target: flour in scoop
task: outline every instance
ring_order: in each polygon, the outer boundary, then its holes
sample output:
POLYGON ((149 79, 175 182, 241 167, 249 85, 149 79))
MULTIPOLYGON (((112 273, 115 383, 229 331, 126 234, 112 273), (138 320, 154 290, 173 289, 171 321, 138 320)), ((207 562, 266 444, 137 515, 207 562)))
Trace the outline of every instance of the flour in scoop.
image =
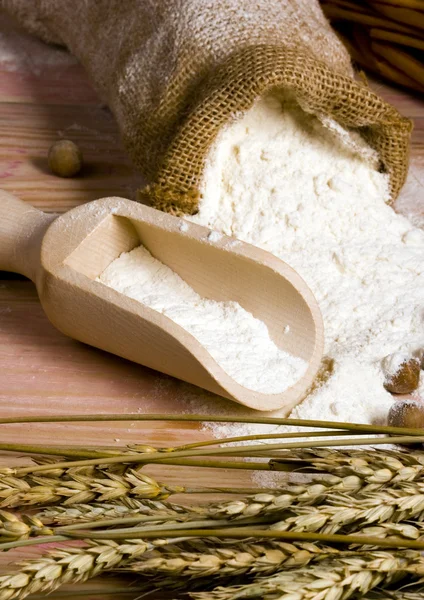
MULTIPOLYGON (((308 365, 305 361, 278 348, 271 339, 266 325, 233 301, 219 301, 203 298, 196 292, 177 274, 150 254, 146 248, 140 246, 114 260, 97 280, 159 312, 179 325, 194 336, 205 348, 226 373, 238 383, 251 390, 268 394, 281 393, 300 379, 306 371, 308 365)), ((214 236, 210 233, 208 240, 213 242, 214 236)), ((222 235, 217 233, 218 239, 222 235)))
MULTIPOLYGON (((269 251, 289 264, 302 276, 315 295, 323 315, 325 331, 325 358, 321 372, 308 396, 292 411, 291 416, 299 418, 385 424, 393 398, 384 388, 385 376, 381 361, 391 353, 418 355, 424 350, 424 232, 389 207, 389 180, 386 174, 379 172, 378 159, 357 134, 350 134, 340 127, 305 113, 290 101, 268 97, 259 100, 251 110, 220 133, 207 159, 198 214, 188 219, 212 229, 235 237, 269 251)), ((228 425, 214 424, 213 429, 217 435, 260 433, 277 429, 266 425, 228 425)), ((191 401, 190 410, 207 414, 234 412, 236 407, 199 398, 198 405, 191 401)), ((420 385, 423 392, 423 372, 420 385)))

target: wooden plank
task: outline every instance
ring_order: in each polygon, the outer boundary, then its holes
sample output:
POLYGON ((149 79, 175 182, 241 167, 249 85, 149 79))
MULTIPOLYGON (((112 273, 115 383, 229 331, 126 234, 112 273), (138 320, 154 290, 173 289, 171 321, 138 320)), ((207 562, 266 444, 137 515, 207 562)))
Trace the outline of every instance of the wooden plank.
POLYGON ((135 190, 142 185, 142 177, 135 171, 121 145, 115 123, 109 111, 102 106, 41 105, 22 103, 2 102, 0 116, 0 183, 3 188, 12 192, 41 209, 53 212, 64 212, 76 205, 106 196, 119 196, 134 198, 135 190), (79 145, 84 155, 84 169, 78 177, 70 178, 61 178, 50 173, 47 164, 47 153, 51 144, 61 138, 71 139, 79 145))
MULTIPOLYGON (((0 416, 108 413, 120 412, 125 414, 160 413, 181 414, 192 411, 193 405, 201 403, 208 407, 228 407, 234 404, 193 386, 75 341, 58 332, 45 317, 33 284, 29 281, 3 280, 0 285, 0 416)), ((211 437, 195 423, 169 423, 128 421, 120 423, 2 425, 2 443, 26 439, 25 443, 50 444, 53 436, 58 445, 83 444, 87 447, 96 445, 118 447, 128 444, 152 444, 159 447, 168 447, 211 437)), ((184 468, 184 480, 191 486, 207 485, 212 474, 184 468)), ((234 484, 234 472, 220 472, 221 486, 230 487, 234 484)), ((180 471, 168 468, 167 480, 180 481, 182 476, 180 471)), ((249 486, 249 476, 238 476, 236 485, 249 486)), ((0 458, 0 462, 7 463, 7 455, 0 458)))
POLYGON ((15 23, 3 13, 0 13, 0 97, 3 102, 32 103, 37 105, 60 104, 87 105, 98 106, 100 102, 98 96, 91 86, 87 75, 78 63, 77 59, 69 54, 64 48, 48 45, 35 37, 17 28, 15 23))
MULTIPOLYGON (((209 396, 199 389, 125 360, 77 342, 58 332, 47 320, 40 305, 34 285, 27 281, 3 281, 0 285, 0 365, 0 416, 14 414, 46 414, 104 412, 121 412, 126 413, 149 412, 185 412, 199 395, 209 396)), ((170 424, 164 429, 154 422, 144 427, 129 423, 125 424, 81 425, 80 430, 84 435, 84 442, 88 445, 97 443, 106 444, 125 435, 125 442, 172 444, 176 442, 175 431, 179 431, 179 424, 170 424)), ((29 426, 31 430, 31 439, 40 443, 48 442, 51 427, 29 426)), ((2 440, 11 440, 18 429, 22 432, 22 426, 7 426, 2 433, 2 440)), ((184 428, 188 436, 190 430, 196 429, 196 425, 188 424, 184 428)), ((57 425, 59 429, 68 430, 68 426, 57 425)))

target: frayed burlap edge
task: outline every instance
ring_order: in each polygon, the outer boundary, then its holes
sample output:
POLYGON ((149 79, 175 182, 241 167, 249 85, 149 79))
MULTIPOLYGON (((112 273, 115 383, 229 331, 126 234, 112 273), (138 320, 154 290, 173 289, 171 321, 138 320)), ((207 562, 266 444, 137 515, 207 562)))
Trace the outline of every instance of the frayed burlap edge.
POLYGON ((405 180, 408 166, 408 153, 412 123, 400 115, 397 110, 374 93, 365 85, 333 71, 302 48, 286 48, 263 45, 247 47, 233 54, 201 87, 185 118, 163 156, 152 184, 139 191, 138 197, 158 208, 176 215, 193 214, 197 211, 205 159, 219 131, 237 115, 248 110, 261 95, 275 88, 289 90, 304 110, 314 114, 330 116, 343 126, 357 130, 379 154, 383 170, 389 174, 391 186, 391 201, 395 200, 405 180))

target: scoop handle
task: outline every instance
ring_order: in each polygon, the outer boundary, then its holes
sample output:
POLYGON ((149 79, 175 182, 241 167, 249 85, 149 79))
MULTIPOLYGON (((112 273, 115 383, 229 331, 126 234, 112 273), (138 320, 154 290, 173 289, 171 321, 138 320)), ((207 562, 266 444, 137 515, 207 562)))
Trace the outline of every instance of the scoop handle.
POLYGON ((57 215, 50 215, 35 208, 4 190, 0 190, 0 270, 10 271, 22 274, 35 281, 40 261, 40 249, 43 236, 48 226, 57 215))

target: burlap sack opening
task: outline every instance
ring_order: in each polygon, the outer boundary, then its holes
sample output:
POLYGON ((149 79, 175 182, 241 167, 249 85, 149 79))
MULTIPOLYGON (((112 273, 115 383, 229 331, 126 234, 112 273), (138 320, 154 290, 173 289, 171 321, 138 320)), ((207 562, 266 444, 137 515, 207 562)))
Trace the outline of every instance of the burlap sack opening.
POLYGON ((364 85, 354 80, 348 55, 325 19, 316 0, 129 0, 0 0, 0 5, 29 30, 45 40, 65 45, 76 55, 88 71, 93 83, 116 117, 126 147, 133 161, 145 176, 149 184, 138 195, 158 208, 177 214, 193 213, 197 210, 205 160, 221 128, 250 108, 258 97, 274 88, 288 90, 305 111, 335 119, 342 126, 358 130, 379 153, 383 169, 390 175, 392 200, 396 197, 406 177, 411 123, 364 85))
MULTIPOLYGON (((343 126, 359 130, 362 135, 379 154, 383 170, 390 175, 392 202, 396 198, 405 180, 408 166, 408 151, 412 124, 366 86, 346 76, 338 74, 300 48, 284 48, 263 45, 245 48, 231 56, 205 84, 189 114, 167 149, 161 162, 154 182, 139 193, 140 197, 153 203, 157 208, 179 215, 185 213, 194 214, 198 209, 199 193, 205 159, 220 129, 232 120, 234 116, 249 109, 258 97, 275 88, 289 90, 303 109, 311 113, 330 116, 343 126)), ((129 138, 129 148, 134 151, 129 138)))

